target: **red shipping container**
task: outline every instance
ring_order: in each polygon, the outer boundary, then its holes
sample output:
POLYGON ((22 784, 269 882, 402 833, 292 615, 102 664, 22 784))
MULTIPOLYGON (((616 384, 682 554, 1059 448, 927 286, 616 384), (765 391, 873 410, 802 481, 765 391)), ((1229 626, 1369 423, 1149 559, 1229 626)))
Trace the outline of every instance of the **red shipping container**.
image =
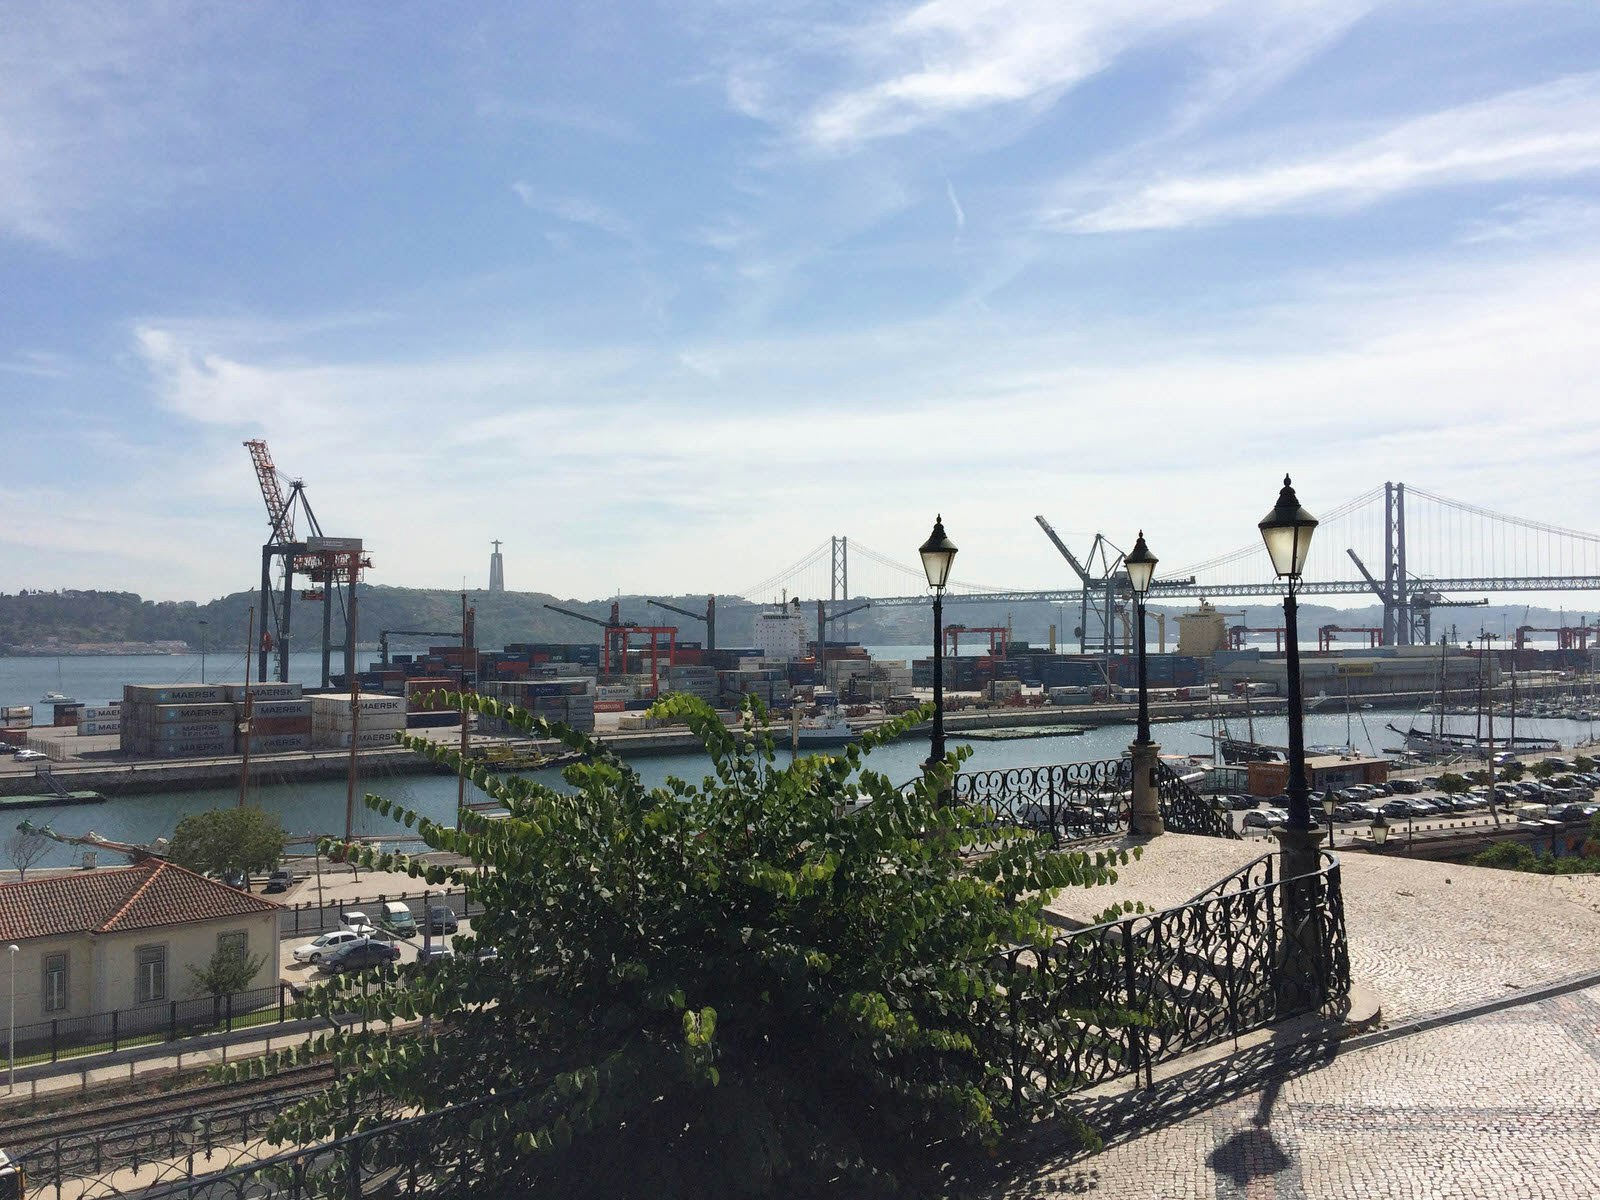
POLYGON ((593 705, 594 711, 598 713, 605 712, 621 712, 626 710, 626 702, 621 700, 596 700, 593 705))

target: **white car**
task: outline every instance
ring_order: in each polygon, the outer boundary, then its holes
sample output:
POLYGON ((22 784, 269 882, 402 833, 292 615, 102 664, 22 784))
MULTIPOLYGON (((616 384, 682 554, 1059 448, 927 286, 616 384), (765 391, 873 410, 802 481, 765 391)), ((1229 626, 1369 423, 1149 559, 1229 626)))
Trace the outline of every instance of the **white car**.
POLYGON ((21 749, 16 752, 15 757, 18 761, 24 761, 45 760, 48 756, 41 752, 30 749, 21 749))
POLYGON ((296 947, 293 951, 295 961, 315 964, 321 961, 324 956, 345 945, 367 935, 352 928, 344 928, 323 934, 312 941, 296 947))

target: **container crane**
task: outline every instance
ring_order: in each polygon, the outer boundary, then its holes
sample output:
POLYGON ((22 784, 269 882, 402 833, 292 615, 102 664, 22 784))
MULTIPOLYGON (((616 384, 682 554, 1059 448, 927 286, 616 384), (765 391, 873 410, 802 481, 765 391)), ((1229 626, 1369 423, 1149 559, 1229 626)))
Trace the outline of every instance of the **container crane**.
MULTIPOLYGON (((820 670, 823 659, 826 642, 826 626, 833 621, 847 618, 851 615, 871 607, 871 601, 864 601, 853 606, 830 615, 826 611, 827 600, 817 599, 817 631, 815 657, 820 670)), ((798 608, 799 602, 797 598, 794 603, 798 608)))
POLYGON ((618 602, 612 602, 609 620, 603 620, 549 603, 542 605, 547 609, 601 627, 605 632, 602 648, 602 672, 606 675, 626 672, 630 637, 635 634, 648 635, 651 666, 651 695, 659 695, 659 636, 668 636, 667 665, 675 663, 677 626, 646 626, 623 623, 618 602))
POLYGON ((277 470, 265 440, 255 439, 243 442, 250 454, 269 520, 269 540, 263 545, 260 600, 264 628, 258 648, 258 681, 267 681, 269 658, 276 649, 278 681, 288 682, 291 645, 291 611, 296 573, 321 586, 304 592, 302 599, 321 599, 323 606, 321 646, 321 685, 329 686, 332 610, 338 604, 345 629, 344 662, 347 679, 355 676, 355 638, 350 635, 352 598, 361 569, 372 566, 358 538, 327 538, 310 504, 300 478, 287 479, 288 493, 283 492, 284 479, 277 470), (296 515, 302 513, 310 533, 302 539, 296 535, 296 515), (275 590, 271 573, 275 560, 281 567, 281 582, 275 590))
POLYGON ((716 610, 715 595, 708 595, 704 613, 697 613, 656 599, 647 599, 645 603, 704 623, 706 628, 705 650, 716 650, 715 639, 716 610))

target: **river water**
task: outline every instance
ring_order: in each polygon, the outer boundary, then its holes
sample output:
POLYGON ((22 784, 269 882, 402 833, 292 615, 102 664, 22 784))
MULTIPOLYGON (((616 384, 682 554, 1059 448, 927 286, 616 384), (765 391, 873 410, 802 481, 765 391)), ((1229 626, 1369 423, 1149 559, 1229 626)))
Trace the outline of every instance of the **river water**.
MULTIPOLYGON (((120 697, 122 683, 199 682, 200 655, 63 658, 58 686, 57 659, 6 659, 0 662, 0 704, 37 703, 46 690, 58 690, 91 704, 120 697)), ((237 803, 236 787, 123 797, 95 805, 25 810, 21 815, 62 832, 92 832, 117 840, 143 842, 170 833, 182 815, 237 803)), ((951 745, 971 745, 973 753, 965 769, 976 770, 1119 758, 1133 738, 1132 725, 1111 725, 1082 732, 1006 741, 948 739, 951 745)), ((251 799, 278 815, 292 836, 344 830, 345 782, 287 783, 275 777, 268 757, 252 768, 251 799)), ((1411 714, 1357 709, 1348 714, 1333 702, 1305 715, 1306 744, 1351 745, 1361 752, 1377 753, 1399 744, 1399 736, 1385 728, 1389 721, 1406 728, 1411 714)), ((360 780, 361 791, 377 792, 437 821, 452 822, 457 792, 456 778, 437 775, 394 775, 368 771, 360 780)), ((659 784, 670 775, 696 781, 711 769, 707 756, 687 753, 632 759, 631 764, 647 785, 659 784)), ((1158 722, 1152 731, 1164 754, 1210 754, 1210 721, 1158 722)), ((927 752, 927 740, 916 736, 873 752, 868 763, 897 782, 913 777, 927 752)), ((1518 720, 1518 735, 1553 737, 1566 746, 1594 739, 1592 725, 1564 720, 1518 720)), ((401 832, 401 825, 357 807, 356 832, 376 836, 401 832)), ((1254 731, 1259 741, 1281 746, 1288 740, 1284 717, 1257 717, 1254 731)), ((291 678, 315 683, 320 658, 306 654, 291 656, 291 678)), ((218 656, 210 655, 206 665, 207 681, 243 679, 243 660, 235 655, 227 675, 218 674, 218 656)), ((77 860, 77 849, 58 846, 43 865, 65 865, 77 860)), ((916 647, 877 647, 875 657, 911 657, 926 650, 916 647)), ((1451 718, 1450 728, 1470 733, 1474 719, 1451 718)), ((1244 736, 1243 723, 1235 721, 1231 733, 1244 736)), ((555 772, 536 776, 560 784, 555 772)))

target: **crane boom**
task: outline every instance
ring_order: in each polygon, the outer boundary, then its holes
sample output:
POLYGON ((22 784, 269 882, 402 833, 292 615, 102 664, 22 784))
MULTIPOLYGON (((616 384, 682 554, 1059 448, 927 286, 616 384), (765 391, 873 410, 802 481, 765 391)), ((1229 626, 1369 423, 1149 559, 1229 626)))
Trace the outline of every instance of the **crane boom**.
POLYGON ((600 626, 608 629, 613 627, 612 622, 547 603, 542 607, 582 621, 600 626))
POLYGON ((1087 571, 1059 537, 1044 516, 1036 514, 1036 521, 1057 549, 1059 553, 1063 556, 1086 587, 1095 582, 1087 571))
POLYGON ((274 539, 279 543, 288 544, 294 541, 293 517, 280 485, 278 475, 266 442, 260 438, 242 443, 249 449, 267 510, 274 539))

